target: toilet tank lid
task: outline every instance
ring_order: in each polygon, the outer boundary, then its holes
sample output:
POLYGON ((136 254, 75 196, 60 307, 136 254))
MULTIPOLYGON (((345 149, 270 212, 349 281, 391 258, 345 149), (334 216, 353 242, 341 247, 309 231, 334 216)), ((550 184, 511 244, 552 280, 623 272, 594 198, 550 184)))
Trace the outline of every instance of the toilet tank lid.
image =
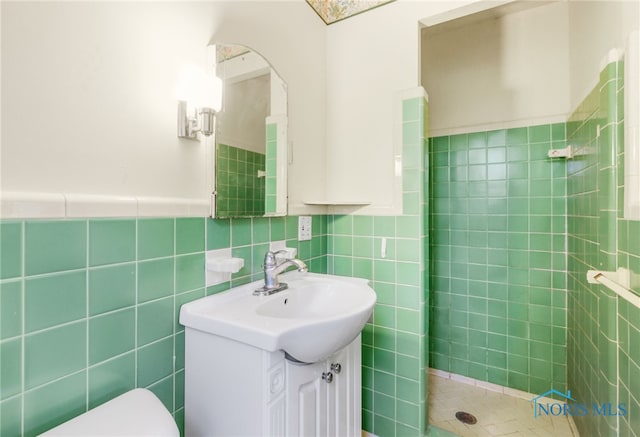
POLYGON ((175 422, 169 412, 155 395, 147 389, 138 388, 125 393, 58 426, 41 435, 46 437, 61 436, 163 436, 179 437, 179 432, 175 422))

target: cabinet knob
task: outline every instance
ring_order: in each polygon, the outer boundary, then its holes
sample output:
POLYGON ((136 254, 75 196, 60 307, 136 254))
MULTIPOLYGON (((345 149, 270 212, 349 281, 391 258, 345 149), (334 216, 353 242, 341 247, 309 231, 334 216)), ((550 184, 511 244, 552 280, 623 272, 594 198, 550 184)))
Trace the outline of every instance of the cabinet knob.
POLYGON ((333 373, 331 372, 323 372, 322 375, 322 379, 326 381, 327 383, 331 383, 333 380, 333 373))
POLYGON ((341 364, 339 363, 332 363, 330 367, 332 371, 338 374, 341 372, 341 364))

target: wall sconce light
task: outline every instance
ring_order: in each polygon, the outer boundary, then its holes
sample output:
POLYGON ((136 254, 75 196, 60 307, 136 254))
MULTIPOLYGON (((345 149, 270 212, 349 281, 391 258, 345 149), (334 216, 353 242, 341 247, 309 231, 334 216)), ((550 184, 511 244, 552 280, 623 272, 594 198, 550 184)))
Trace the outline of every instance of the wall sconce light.
POLYGON ((182 67, 176 92, 178 101, 178 137, 197 140, 199 132, 206 136, 213 135, 215 123, 214 115, 221 110, 222 102, 222 80, 213 74, 206 74, 200 69, 190 65, 182 67))

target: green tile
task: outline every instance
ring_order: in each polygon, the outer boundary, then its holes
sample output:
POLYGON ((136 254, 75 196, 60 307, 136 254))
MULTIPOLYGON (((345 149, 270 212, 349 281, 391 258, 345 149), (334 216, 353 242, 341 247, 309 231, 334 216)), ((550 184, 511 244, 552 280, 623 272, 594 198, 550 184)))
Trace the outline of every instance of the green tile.
POLYGON ((353 275, 356 277, 363 278, 371 280, 373 279, 373 261, 368 259, 357 259, 357 258, 353 260, 353 275))
POLYGON ((417 286, 420 285, 420 266, 418 263, 398 262, 396 265, 396 279, 398 283, 409 285, 413 285, 417 286))
POLYGON ((125 262, 135 260, 136 254, 136 224, 135 220, 124 220, 100 219, 100 220, 89 220, 89 265, 93 266, 125 262))
POLYGON ((184 369, 185 365, 185 332, 183 331, 176 334, 174 338, 175 338, 175 369, 178 370, 184 369))
POLYGON ((0 225, 0 279, 11 278, 21 276, 22 272, 22 260, 23 256, 22 247, 22 223, 18 222, 2 222, 0 225))
POLYGON ((227 219, 206 219, 207 246, 206 244, 207 250, 212 250, 230 247, 231 221, 227 219))
POLYGON ((176 229, 176 255, 198 252, 201 252, 205 250, 205 222, 203 218, 177 218, 175 227, 176 229))
POLYGON ((398 399, 416 404, 419 403, 421 397, 420 390, 420 385, 416 384, 415 380, 408 379, 400 377, 395 377, 396 391, 396 396, 398 399))
POLYGON ((407 310, 398 308, 396 311, 396 326, 398 330, 400 330, 418 334, 421 332, 420 319, 420 313, 417 311, 407 310))
POLYGON ((373 343, 376 348, 391 350, 396 350, 396 330, 387 328, 379 326, 375 326, 373 332, 373 343))
POLYGON ((85 270, 65 273, 56 274, 27 279, 25 283, 25 332, 31 332, 86 317, 87 295, 85 270))
POLYGON ((0 283, 0 340, 16 336, 22 334, 22 316, 23 312, 22 295, 22 282, 18 281, 6 282, 0 283))
POLYGON ((396 355, 397 365, 397 375, 406 378, 412 379, 417 381, 421 378, 420 364, 419 359, 402 355, 396 355))
POLYGON ((158 300, 138 306, 137 327, 137 341, 138 345, 143 345, 173 334, 174 322, 173 297, 158 300))
POLYGON ((24 368, 25 388, 29 389, 64 376, 78 371, 86 367, 86 341, 87 335, 86 322, 82 321, 26 336, 24 340, 24 368))
POLYGON ((402 105, 402 113, 403 121, 405 122, 413 120, 419 120, 420 116, 420 98, 414 98, 403 100, 402 105))
POLYGON ((40 434, 47 430, 79 415, 86 411, 86 372, 80 372, 31 391, 25 392, 24 399, 24 436, 34 436, 40 434))
MULTIPOLYGON (((100 362, 133 349, 135 345, 135 312, 133 308, 129 308, 89 319, 89 364, 92 365, 100 362)), ((140 307, 141 319, 143 312, 143 306, 140 307)))
POLYGON ((333 237, 333 253, 336 255, 350 256, 354 255, 353 246, 353 238, 350 236, 342 236, 338 235, 333 237))
MULTIPOLYGON (((286 239, 285 226, 285 219, 281 217, 274 217, 270 219, 270 237, 271 241, 277 241, 286 239)), ((312 232, 315 234, 317 226, 312 226, 312 232)), ((318 217, 317 215, 313 217, 318 217)))
POLYGON ((487 143, 488 147, 506 145, 506 130, 493 130, 495 131, 490 131, 486 133, 487 137, 487 143))
POLYGON ((136 301, 136 263, 127 264, 112 266, 95 268, 89 269, 89 315, 95 315, 129 306, 134 305, 136 301))
POLYGON ((391 282, 395 282, 395 269, 396 265, 394 261, 376 260, 374 262, 374 281, 391 282))
POLYGON ((396 355, 394 352, 381 349, 374 348, 373 352, 374 356, 374 365, 376 369, 382 371, 392 373, 396 371, 395 361, 396 359, 396 355))
POLYGON ((266 141, 275 141, 277 137, 277 123, 269 123, 271 124, 266 124, 266 141))
POLYGON ((514 128, 510 129, 507 129, 506 134, 506 145, 513 145, 524 144, 528 142, 528 133, 527 128, 514 128))
POLYGON ((121 356, 89 368, 89 408, 93 408, 117 396, 135 388, 135 353, 131 352, 121 356))
POLYGON ((353 216, 353 234, 355 235, 371 237, 374 233, 374 216, 353 216))
POLYGON ((375 414, 374 419, 373 431, 374 435, 384 436, 395 437, 395 422, 390 418, 375 414))
POLYGON ((483 149, 487 147, 488 143, 488 137, 486 132, 477 132, 473 133, 468 133, 468 141, 469 149, 483 149))
POLYGON ((14 339, 0 342, 0 379, 2 383, 0 386, 0 401, 20 393, 22 389, 21 383, 22 379, 22 343, 20 339, 14 339))
POLYGON ((374 311, 374 322, 376 325, 383 326, 389 328, 394 328, 396 324, 395 310, 393 307, 379 304, 375 306, 374 311))
POLYGON ((140 387, 146 387, 155 382, 166 377, 172 373, 173 365, 173 337, 169 337, 165 339, 140 348, 137 353, 138 357, 137 374, 137 385, 140 387))
POLYGON ((86 229, 86 221, 64 221, 30 221, 25 223, 25 275, 31 275, 82 268, 86 266, 86 244, 87 240, 86 229))
POLYGON ((393 375, 388 373, 374 370, 373 373, 373 387, 375 391, 381 393, 386 394, 391 396, 395 395, 395 379, 393 375))
MULTIPOLYGON (((138 263, 138 302, 144 302, 162 297, 168 296, 174 294, 174 264, 177 260, 184 259, 185 256, 174 258, 166 258, 142 262, 138 263)), ((186 257, 193 257, 192 254, 186 257)))
POLYGON ((421 354, 420 339, 418 335, 398 331, 397 334, 397 343, 396 348, 397 352, 413 357, 417 357, 421 354))
POLYGON ((377 237, 394 237, 396 234, 396 218, 392 216, 374 216, 374 235, 377 237))
POLYGON ((396 259, 401 261, 405 261, 418 262, 420 258, 421 250, 420 244, 419 240, 415 239, 396 239, 396 259))
POLYGON ((204 253, 201 254, 187 255, 176 257, 176 262, 175 267, 176 271, 175 276, 176 288, 176 292, 182 292, 204 287, 205 283, 205 258, 204 253))
POLYGON ((464 150, 468 149, 468 144, 469 138, 468 134, 459 134, 457 135, 453 135, 449 137, 450 150, 464 150))
POLYGON ((165 407, 169 411, 173 409, 173 396, 174 380, 173 376, 170 376, 153 384, 147 387, 149 390, 156 395, 157 398, 162 402, 165 407))
POLYGON ((231 242, 233 247, 248 245, 252 243, 252 238, 251 219, 233 219, 231 222, 231 242))
POLYGON ((174 254, 174 219, 166 218, 160 219, 140 219, 138 222, 138 259, 142 260, 170 256, 174 254))
MULTIPOLYGON (((403 152, 403 156, 412 156, 412 153, 407 154, 406 151, 407 147, 418 144, 420 139, 420 130, 421 126, 420 122, 415 121, 410 121, 408 122, 403 122, 402 127, 402 136, 403 152)), ((403 162, 403 166, 408 163, 407 162, 403 162)))
POLYGON ((0 403, 0 435, 15 436, 22 435, 22 397, 16 397, 0 403))
POLYGON ((256 244, 268 242, 270 238, 269 233, 269 218, 255 218, 253 221, 253 244, 256 244))

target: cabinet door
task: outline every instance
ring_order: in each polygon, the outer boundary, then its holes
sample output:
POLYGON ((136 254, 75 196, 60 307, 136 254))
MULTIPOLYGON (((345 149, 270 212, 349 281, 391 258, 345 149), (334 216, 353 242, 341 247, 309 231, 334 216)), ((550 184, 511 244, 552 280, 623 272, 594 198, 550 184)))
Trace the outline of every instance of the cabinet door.
POLYGON ((327 386, 329 385, 324 378, 326 363, 299 364, 286 361, 287 393, 287 435, 303 437, 322 437, 327 436, 327 386))
POLYGON ((327 370, 333 374, 333 382, 327 386, 327 419, 328 435, 335 436, 359 436, 361 427, 361 381, 360 336, 348 346, 330 357, 326 364, 327 370))
POLYGON ((329 435, 338 436, 347 436, 351 434, 347 431, 349 410, 348 397, 349 392, 348 387, 349 382, 348 361, 348 347, 333 355, 326 363, 327 369, 333 374, 333 382, 327 386, 327 407, 328 411, 327 418, 327 426, 329 431, 329 435))

